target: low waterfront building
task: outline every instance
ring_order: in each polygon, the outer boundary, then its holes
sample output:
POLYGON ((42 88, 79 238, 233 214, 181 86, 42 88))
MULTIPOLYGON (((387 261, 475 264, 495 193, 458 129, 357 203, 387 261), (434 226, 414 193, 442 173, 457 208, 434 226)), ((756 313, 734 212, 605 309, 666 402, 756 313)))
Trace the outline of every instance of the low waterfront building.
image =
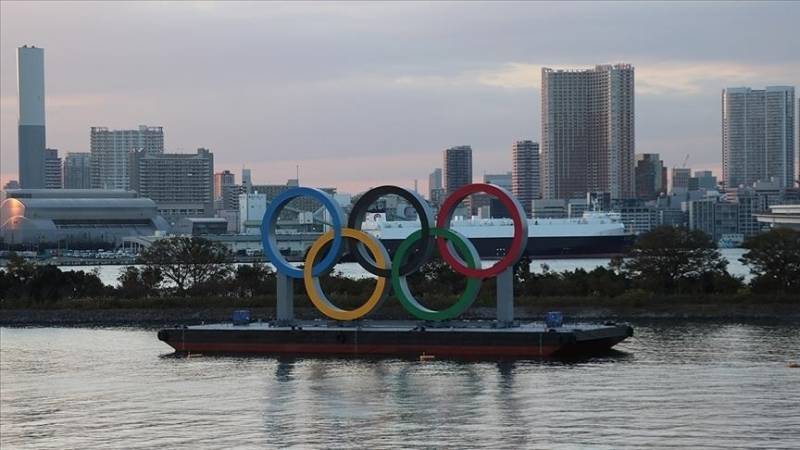
POLYGON ((790 205, 773 205, 769 207, 769 212, 765 212, 756 214, 756 220, 760 223, 769 225, 772 228, 788 228, 800 231, 800 204, 792 204, 790 205))
POLYGON ((774 182, 757 182, 751 187, 741 187, 728 192, 723 196, 715 195, 714 191, 706 193, 707 198, 693 198, 685 202, 689 220, 689 228, 701 230, 718 240, 727 235, 739 235, 744 239, 763 232, 769 223, 769 214, 765 215, 763 221, 758 217, 766 213, 772 206, 780 203, 785 196, 784 190, 774 182))
POLYGON ((267 195, 262 193, 244 193, 239 195, 239 233, 244 234, 260 234, 260 226, 267 207, 267 195))
POLYGON ((639 204, 621 206, 618 211, 625 226, 626 231, 635 234, 641 234, 649 231, 657 225, 657 215, 653 207, 639 204))
POLYGON ((178 235, 195 236, 220 235, 228 233, 228 223, 226 219, 222 218, 183 218, 179 220, 175 227, 173 227, 172 234, 178 235))
POLYGON ((215 216, 221 218, 225 219, 227 223, 227 232, 234 234, 239 233, 239 216, 240 212, 237 208, 236 210, 222 210, 216 211, 215 216))
POLYGON ((42 248, 72 246, 87 246, 95 243, 117 245, 127 236, 147 236, 168 231, 168 224, 158 213, 155 203, 150 199, 137 197, 136 192, 120 190, 25 189, 24 189, 8 191, 7 198, 0 205, 0 235, 6 245, 36 245, 42 248))

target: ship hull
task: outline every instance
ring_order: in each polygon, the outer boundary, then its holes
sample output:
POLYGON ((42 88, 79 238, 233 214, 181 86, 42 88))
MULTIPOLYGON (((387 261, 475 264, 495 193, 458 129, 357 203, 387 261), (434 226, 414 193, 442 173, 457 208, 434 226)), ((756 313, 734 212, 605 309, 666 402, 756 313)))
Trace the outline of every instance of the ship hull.
POLYGON ((632 328, 624 325, 597 326, 586 329, 550 330, 521 327, 507 328, 427 328, 412 325, 387 327, 379 326, 353 327, 309 325, 305 326, 283 327, 256 324, 249 326, 220 325, 168 329, 160 330, 157 337, 181 353, 257 354, 302 356, 307 355, 374 356, 417 357, 424 354, 444 358, 471 359, 485 359, 566 357, 599 353, 606 351, 633 334, 632 328))
MULTIPOLYGON (((610 235, 608 236, 576 236, 554 237, 529 237, 525 253, 529 258, 555 258, 610 257, 624 254, 631 245, 635 239, 633 235, 610 235)), ((469 239, 483 259, 498 259, 504 256, 511 242, 511 238, 491 237, 474 237, 469 239)), ((399 239, 380 239, 391 255, 403 241, 399 239)))

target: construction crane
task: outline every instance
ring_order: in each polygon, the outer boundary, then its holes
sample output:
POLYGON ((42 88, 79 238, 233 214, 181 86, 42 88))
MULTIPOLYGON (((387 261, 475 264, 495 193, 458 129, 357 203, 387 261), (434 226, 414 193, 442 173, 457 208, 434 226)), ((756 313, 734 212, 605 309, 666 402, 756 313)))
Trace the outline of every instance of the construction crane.
POLYGON ((686 168, 687 163, 690 157, 690 154, 687 153, 687 154, 683 161, 682 168, 686 168))

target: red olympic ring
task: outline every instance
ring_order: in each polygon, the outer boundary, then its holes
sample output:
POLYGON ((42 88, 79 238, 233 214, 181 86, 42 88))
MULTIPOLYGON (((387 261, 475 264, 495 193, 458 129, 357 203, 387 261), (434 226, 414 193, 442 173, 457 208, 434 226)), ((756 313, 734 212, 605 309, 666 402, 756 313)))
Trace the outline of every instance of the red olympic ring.
POLYGON ((437 219, 437 228, 449 229, 455 209, 461 201, 470 195, 477 193, 486 193, 493 196, 499 200, 510 214, 514 225, 514 234, 510 247, 505 256, 489 268, 484 269, 480 268, 474 269, 470 268, 461 259, 446 240, 440 237, 436 238, 437 246, 440 254, 447 264, 451 266, 454 271, 465 276, 484 279, 497 276, 518 261, 523 254, 527 246, 528 236, 528 224, 526 216, 519 202, 507 190, 495 185, 483 183, 473 183, 460 188, 447 197, 441 206, 437 219))

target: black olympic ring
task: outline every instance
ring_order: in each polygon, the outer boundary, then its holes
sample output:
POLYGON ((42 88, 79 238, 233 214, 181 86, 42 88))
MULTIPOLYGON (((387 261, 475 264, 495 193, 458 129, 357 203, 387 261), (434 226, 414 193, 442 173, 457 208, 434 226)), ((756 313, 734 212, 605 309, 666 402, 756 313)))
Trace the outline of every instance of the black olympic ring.
MULTIPOLYGON (((348 227, 353 229, 360 230, 368 209, 371 204, 380 198, 387 195, 397 195, 410 203, 419 217, 422 234, 409 259, 400 269, 400 275, 405 276, 417 271, 431 257, 435 244, 435 238, 429 229, 434 222, 432 210, 426 201, 417 192, 401 187, 389 185, 385 185, 371 189, 363 194, 354 205, 348 219, 348 227)), ((390 278, 392 273, 391 269, 379 268, 369 256, 367 250, 362 243, 354 240, 347 240, 348 248, 359 264, 368 272, 379 277, 390 278)))

